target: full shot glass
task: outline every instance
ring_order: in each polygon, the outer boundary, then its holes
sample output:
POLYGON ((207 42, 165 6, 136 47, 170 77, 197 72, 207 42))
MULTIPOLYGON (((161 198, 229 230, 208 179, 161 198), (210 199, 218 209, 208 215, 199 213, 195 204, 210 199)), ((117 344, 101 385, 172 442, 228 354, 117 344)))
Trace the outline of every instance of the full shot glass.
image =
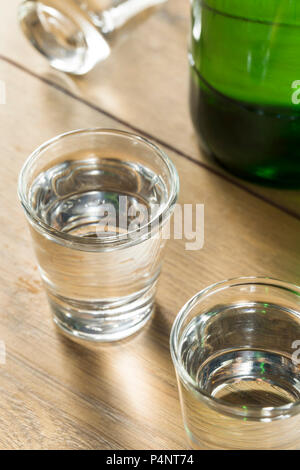
POLYGON ((194 296, 180 311, 172 327, 170 343, 172 356, 177 376, 184 424, 190 446, 195 449, 220 449, 224 450, 249 449, 300 449, 300 287, 288 283, 267 278, 250 277, 229 280, 210 286, 194 296))
POLYGON ((89 129, 74 131, 58 136, 42 145, 27 159, 20 173, 18 190, 20 199, 28 220, 41 275, 53 314, 55 323, 65 332, 78 338, 95 341, 113 341, 122 339, 136 332, 146 324, 153 312, 156 287, 161 268, 163 249, 165 244, 164 229, 176 202, 179 186, 177 171, 168 156, 155 145, 146 139, 126 132, 106 129, 89 129))

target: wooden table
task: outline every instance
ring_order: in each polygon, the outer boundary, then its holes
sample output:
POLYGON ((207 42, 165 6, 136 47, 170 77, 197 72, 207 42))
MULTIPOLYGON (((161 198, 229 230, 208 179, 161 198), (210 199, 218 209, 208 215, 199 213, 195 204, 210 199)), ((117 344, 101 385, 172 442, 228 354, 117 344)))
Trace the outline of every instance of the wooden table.
POLYGON ((215 281, 242 275, 267 275, 300 283, 300 192, 261 188, 237 179, 205 159, 198 149, 188 110, 188 85, 187 40, 189 25, 189 0, 171 0, 116 46, 110 58, 85 77, 75 78, 53 71, 23 38, 16 21, 17 0, 1 3, 0 79, 6 83, 6 105, 0 105, 1 144, 0 201, 1 244, 0 303, 0 340, 6 343, 6 364, 0 366, 0 448, 20 449, 183 449, 187 446, 182 424, 175 376, 169 352, 169 334, 172 323, 179 309, 195 292, 215 281), (45 140, 68 130, 95 126, 121 128, 147 136, 160 145, 174 161, 181 179, 180 203, 205 203, 205 247, 199 251, 184 251, 184 241, 169 242, 157 298, 157 310, 153 321, 136 337, 121 344, 93 347, 77 344, 63 337, 54 327, 38 273, 27 226, 16 195, 18 173, 27 155, 45 140))

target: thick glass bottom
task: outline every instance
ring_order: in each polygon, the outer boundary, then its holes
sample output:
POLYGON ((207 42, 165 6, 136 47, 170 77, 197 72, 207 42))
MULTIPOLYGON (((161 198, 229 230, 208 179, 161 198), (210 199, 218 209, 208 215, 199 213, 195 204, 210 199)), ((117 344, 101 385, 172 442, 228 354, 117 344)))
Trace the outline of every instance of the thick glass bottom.
POLYGON ((288 188, 300 188, 300 109, 296 112, 296 107, 277 107, 257 105, 252 105, 234 100, 220 93, 203 80, 196 71, 192 68, 190 90, 190 103, 193 122, 202 143, 222 165, 233 173, 248 180, 277 187, 288 188))
POLYGON ((75 338, 85 340, 97 342, 111 342, 121 340, 132 335, 141 329, 150 319, 154 311, 155 283, 148 290, 138 297, 130 297, 125 299, 121 304, 117 302, 80 302, 60 297, 48 292, 48 297, 56 325, 65 333, 75 338))

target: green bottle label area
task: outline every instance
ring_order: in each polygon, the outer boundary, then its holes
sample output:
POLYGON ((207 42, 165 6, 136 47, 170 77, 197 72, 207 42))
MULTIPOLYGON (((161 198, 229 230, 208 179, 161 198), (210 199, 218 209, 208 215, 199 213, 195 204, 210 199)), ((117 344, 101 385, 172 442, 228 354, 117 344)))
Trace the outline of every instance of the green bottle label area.
POLYGON ((203 2, 196 0, 193 5, 192 36, 192 45, 191 50, 196 69, 204 79, 220 92, 235 99, 256 104, 268 104, 282 106, 296 106, 295 110, 300 112, 296 102, 300 95, 296 83, 300 78, 300 2, 284 0, 277 1, 271 0, 209 0, 203 2))
POLYGON ((253 20, 259 22, 267 22, 294 25, 300 25, 300 3, 296 0, 203 0, 202 5, 208 8, 213 9, 230 16, 243 18, 249 21, 253 20))
POLYGON ((294 0, 194 0, 192 4, 192 31, 190 59, 191 65, 191 111, 194 124, 203 144, 223 165, 239 175, 249 179, 283 187, 300 187, 300 1, 294 0))

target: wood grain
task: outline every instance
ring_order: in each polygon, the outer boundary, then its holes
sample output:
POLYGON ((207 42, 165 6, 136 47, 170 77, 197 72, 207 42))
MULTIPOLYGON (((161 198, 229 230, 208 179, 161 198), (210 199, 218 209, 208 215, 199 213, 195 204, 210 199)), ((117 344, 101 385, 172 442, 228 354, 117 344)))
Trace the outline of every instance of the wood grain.
POLYGON ((105 62, 100 64, 86 76, 74 78, 51 69, 47 63, 24 38, 17 24, 16 12, 19 0, 12 0, 1 6, 2 35, 3 39, 0 43, 0 55, 13 61, 45 80, 62 88, 75 97, 82 99, 125 124, 130 126, 139 132, 152 137, 159 143, 164 142, 169 148, 173 148, 184 158, 193 159, 209 171, 217 172, 224 178, 293 215, 300 218, 300 192, 266 188, 245 182, 232 176, 206 157, 198 147, 189 115, 188 104, 188 67, 187 56, 190 2, 186 0, 170 0, 145 21, 138 23, 135 29, 115 42, 113 53, 105 62))
POLYGON ((1 245, 0 298, 0 339, 6 342, 7 364, 0 366, 0 448, 33 449, 183 449, 187 446, 181 419, 175 376, 169 353, 169 334, 172 323, 179 309, 196 291, 217 280, 240 275, 265 274, 300 283, 299 264, 299 221, 224 180, 174 152, 165 149, 176 165, 181 179, 181 203, 205 203, 205 245, 201 251, 185 251, 184 241, 170 241, 158 292, 156 314, 152 322, 138 335, 123 343, 92 348, 66 339, 55 329, 38 275, 24 216, 16 197, 17 175, 28 153, 48 138, 71 129, 94 126, 126 128, 116 121, 7 63, 0 60, 0 76, 7 84, 7 104, 0 106, 1 149, 0 198, 1 245))

